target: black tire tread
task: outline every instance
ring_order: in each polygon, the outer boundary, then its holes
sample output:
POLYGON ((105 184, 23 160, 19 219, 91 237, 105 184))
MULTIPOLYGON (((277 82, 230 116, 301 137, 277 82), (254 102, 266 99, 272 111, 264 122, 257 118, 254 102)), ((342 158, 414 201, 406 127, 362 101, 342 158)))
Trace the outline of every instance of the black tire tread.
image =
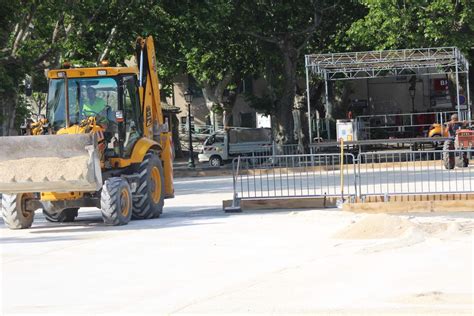
POLYGON ((115 226, 124 225, 130 221, 131 217, 131 209, 129 213, 129 216, 125 217, 121 216, 120 198, 121 189, 125 186, 129 187, 128 188, 130 199, 131 197, 130 189, 127 182, 124 179, 117 177, 107 179, 102 188, 100 205, 101 203, 101 211, 104 222, 107 225, 115 226))
POLYGON ((43 216, 44 214, 46 220, 50 222, 57 222, 61 223, 74 222, 75 219, 78 215, 78 208, 68 208, 56 213, 51 213, 44 209, 43 210, 43 216))
POLYGON ((217 155, 214 155, 210 157, 209 162, 209 166, 214 167, 218 167, 222 166, 222 159, 221 157, 217 155), (218 163, 219 162, 217 166, 213 165, 212 162, 213 159, 217 159, 218 163))
POLYGON ((139 181, 136 193, 137 195, 133 201, 133 208, 132 219, 147 219, 158 218, 162 213, 164 202, 164 185, 163 170, 161 162, 157 154, 149 151, 145 156, 138 169, 139 181), (152 165, 157 165, 160 171, 162 186, 161 201, 155 205, 152 200, 149 190, 149 181, 150 177, 149 166, 152 165))
POLYGON ((34 219, 34 212, 32 211, 28 217, 23 216, 21 208, 21 205, 18 204, 19 195, 13 194, 14 195, 4 194, 2 196, 1 211, 2 209, 2 216, 5 223, 10 229, 25 229, 31 227, 34 219))

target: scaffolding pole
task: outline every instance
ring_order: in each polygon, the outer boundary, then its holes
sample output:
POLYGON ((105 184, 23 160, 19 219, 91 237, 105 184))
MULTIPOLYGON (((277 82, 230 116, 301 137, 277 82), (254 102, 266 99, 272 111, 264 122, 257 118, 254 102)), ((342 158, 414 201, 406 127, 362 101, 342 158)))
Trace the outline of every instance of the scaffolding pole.
MULTIPOLYGON (((306 68, 306 82, 307 102, 307 108, 308 126, 308 130, 309 142, 311 145, 312 141, 312 126, 311 117, 310 98, 310 91, 309 72, 308 67, 304 67, 306 68)), ((307 60, 306 63, 307 65, 307 60)))
POLYGON ((469 65, 467 62, 466 69, 467 67, 466 82, 466 93, 467 98, 466 98, 468 114, 469 126, 472 126, 471 119, 472 121, 471 105, 470 94, 470 90, 469 71, 469 65))
POLYGON ((456 94, 457 100, 456 98, 457 106, 457 112, 458 118, 459 120, 464 119, 461 117, 460 104, 460 100, 459 81, 459 73, 457 59, 457 53, 456 56, 456 63, 455 67, 456 85, 456 94))
MULTIPOLYGON (((331 117, 332 113, 331 108, 330 110, 329 96, 328 77, 327 73, 325 71, 324 75, 325 87, 325 95, 326 113, 326 120, 331 117)), ((332 139, 330 137, 330 127, 327 127, 327 131, 328 135, 327 134, 328 139, 332 139)))

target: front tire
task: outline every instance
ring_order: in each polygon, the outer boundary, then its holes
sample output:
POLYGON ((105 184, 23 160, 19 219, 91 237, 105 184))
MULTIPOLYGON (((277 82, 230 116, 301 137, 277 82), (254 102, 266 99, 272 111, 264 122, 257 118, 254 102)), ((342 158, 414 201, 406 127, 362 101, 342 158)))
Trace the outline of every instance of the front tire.
POLYGON ((25 229, 31 227, 34 219, 34 211, 28 210, 26 208, 26 201, 29 195, 25 194, 3 194, 1 206, 2 216, 5 223, 10 229, 25 229))
POLYGON ((78 215, 78 208, 68 208, 61 211, 54 213, 55 212, 50 212, 45 209, 43 209, 43 214, 48 222, 58 222, 62 223, 73 222, 78 215))
POLYGON ((139 181, 136 193, 136 196, 133 202, 133 219, 147 219, 158 218, 162 213, 164 202, 165 189, 164 182, 163 170, 161 161, 157 155, 149 151, 145 156, 143 161, 140 165, 138 173, 139 175, 139 181))
POLYGON ((106 180, 102 188, 101 197, 101 211, 104 223, 111 226, 126 225, 131 220, 132 210, 132 199, 130 187, 127 181, 118 177, 113 177, 106 180))
POLYGON ((222 165, 222 161, 221 157, 217 156, 214 156, 210 157, 209 161, 209 165, 212 167, 220 167, 222 165))

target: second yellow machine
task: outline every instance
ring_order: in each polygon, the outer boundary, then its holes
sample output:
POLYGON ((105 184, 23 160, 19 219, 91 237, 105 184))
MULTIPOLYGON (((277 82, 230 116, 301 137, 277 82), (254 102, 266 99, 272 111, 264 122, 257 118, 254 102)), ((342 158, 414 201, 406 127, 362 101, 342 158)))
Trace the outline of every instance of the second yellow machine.
POLYGON ((49 90, 46 116, 34 124, 34 128, 25 127, 24 136, 0 137, 0 191, 2 195, 1 211, 5 223, 12 229, 28 228, 32 225, 35 210, 42 209, 48 220, 61 222, 74 221, 80 207, 100 207, 104 222, 109 225, 125 225, 133 218, 142 219, 158 218, 162 212, 165 198, 172 198, 174 194, 173 182, 171 134, 162 111, 153 37, 137 39, 136 53, 137 67, 117 67, 69 68, 49 71, 49 90))

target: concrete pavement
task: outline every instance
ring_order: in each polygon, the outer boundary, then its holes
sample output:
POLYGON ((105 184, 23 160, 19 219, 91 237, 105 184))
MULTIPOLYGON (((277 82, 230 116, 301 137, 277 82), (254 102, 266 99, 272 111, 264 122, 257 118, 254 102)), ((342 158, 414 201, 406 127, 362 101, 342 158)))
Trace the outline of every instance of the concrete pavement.
POLYGON ((2 292, 1 310, 3 315, 28 314, 71 315, 252 314, 279 314, 382 315, 390 314, 421 315, 470 315, 472 311, 473 244, 472 235, 474 220, 471 214, 442 214, 435 216, 419 215, 407 217, 414 222, 439 223, 454 223, 463 229, 459 231, 408 235, 395 239, 381 239, 345 240, 334 238, 335 233, 365 216, 332 209, 320 210, 261 211, 230 215, 222 212, 222 200, 232 198, 232 177, 176 179, 176 199, 166 201, 163 217, 155 220, 135 221, 124 227, 107 227, 102 224, 99 212, 92 209, 81 210, 78 222, 71 224, 47 223, 39 213, 33 229, 12 231, 2 226, 0 230, 2 292))

